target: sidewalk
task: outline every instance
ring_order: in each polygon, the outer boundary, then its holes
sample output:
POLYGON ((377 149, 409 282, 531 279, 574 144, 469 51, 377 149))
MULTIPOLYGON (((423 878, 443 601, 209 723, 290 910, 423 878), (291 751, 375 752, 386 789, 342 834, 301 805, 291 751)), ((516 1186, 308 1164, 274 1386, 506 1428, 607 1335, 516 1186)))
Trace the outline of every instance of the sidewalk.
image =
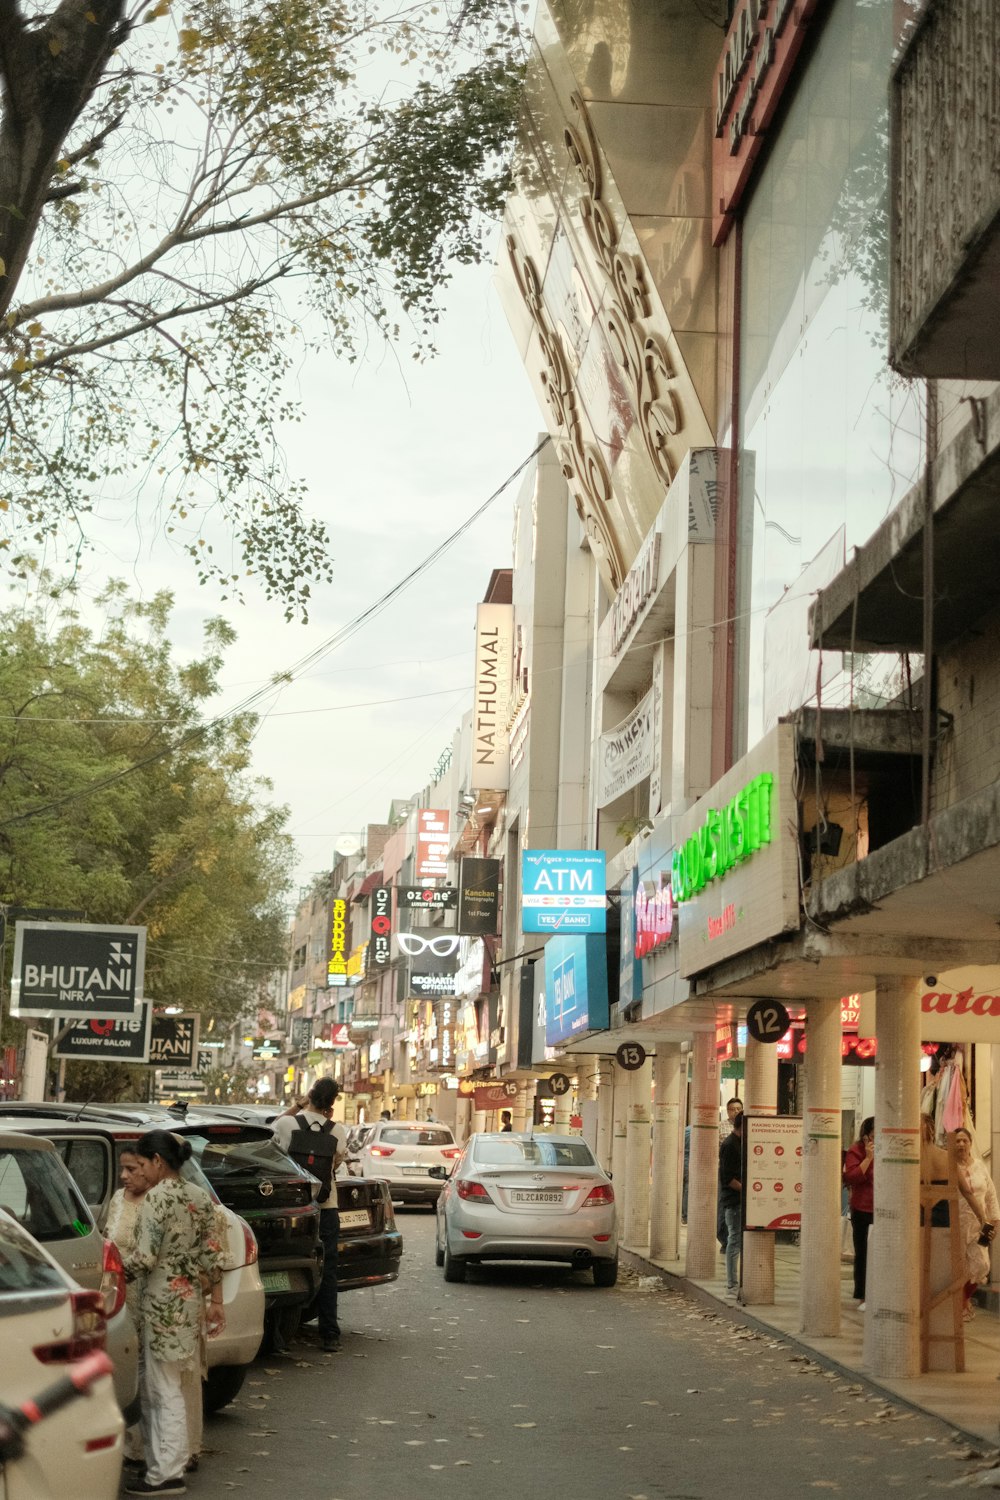
POLYGON ((726 1298, 723 1256, 718 1258, 719 1276, 706 1282, 686 1279, 683 1258, 672 1262, 650 1260, 647 1247, 635 1249, 622 1248, 623 1263, 640 1274, 655 1274, 699 1302, 759 1330, 778 1334, 792 1346, 813 1355, 818 1361, 887 1392, 908 1405, 932 1415, 991 1448, 1000 1446, 1000 1318, 981 1309, 965 1329, 965 1373, 929 1372, 910 1380, 874 1380, 862 1364, 863 1316, 853 1302, 851 1265, 842 1265, 842 1330, 837 1338, 810 1338, 799 1332, 799 1247, 778 1243, 775 1250, 775 1305, 745 1307, 726 1298))

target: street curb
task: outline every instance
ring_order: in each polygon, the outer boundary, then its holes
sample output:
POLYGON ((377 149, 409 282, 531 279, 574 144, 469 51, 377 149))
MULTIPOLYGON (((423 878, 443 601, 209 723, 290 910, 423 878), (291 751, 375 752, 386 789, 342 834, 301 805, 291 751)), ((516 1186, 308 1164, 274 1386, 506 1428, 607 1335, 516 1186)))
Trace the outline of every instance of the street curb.
POLYGON ((685 1277, 664 1269, 635 1252, 619 1247, 619 1258, 625 1268, 641 1274, 655 1276, 669 1287, 716 1314, 725 1314, 729 1320, 789 1346, 806 1356, 813 1362, 834 1372, 854 1384, 858 1384, 873 1394, 938 1422, 962 1438, 981 1447, 996 1448, 997 1441, 985 1438, 982 1433, 962 1427, 913 1399, 888 1389, 867 1375, 814 1348, 796 1336, 762 1321, 742 1305, 721 1300, 710 1291, 685 1277))

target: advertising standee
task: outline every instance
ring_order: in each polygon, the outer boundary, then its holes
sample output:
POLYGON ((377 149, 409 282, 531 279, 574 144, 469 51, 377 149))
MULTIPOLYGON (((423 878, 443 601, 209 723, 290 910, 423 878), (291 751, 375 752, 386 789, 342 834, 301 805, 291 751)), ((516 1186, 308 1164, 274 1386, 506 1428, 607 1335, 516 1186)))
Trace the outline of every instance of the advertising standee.
POLYGON ((803 1166, 803 1121, 800 1117, 749 1115, 743 1117, 743 1228, 749 1231, 770 1231, 800 1228, 803 1166))

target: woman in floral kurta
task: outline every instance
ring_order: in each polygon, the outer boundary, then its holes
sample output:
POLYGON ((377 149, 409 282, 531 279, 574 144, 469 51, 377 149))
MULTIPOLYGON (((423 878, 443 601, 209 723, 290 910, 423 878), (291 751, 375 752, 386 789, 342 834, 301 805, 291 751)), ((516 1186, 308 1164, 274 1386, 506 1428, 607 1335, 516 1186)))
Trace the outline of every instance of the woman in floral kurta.
MULTIPOLYGON (((168 1495, 185 1493, 184 1469, 191 1451, 183 1392, 184 1375, 197 1362, 204 1286, 219 1281, 223 1254, 217 1235, 212 1201, 202 1189, 181 1180, 179 1170, 191 1154, 190 1142, 167 1131, 153 1130, 141 1138, 135 1148, 149 1186, 137 1218, 134 1245, 123 1255, 127 1273, 137 1278, 143 1350, 142 1417, 148 1468, 145 1476, 126 1483, 126 1494, 168 1495)), ((224 1321, 221 1306, 213 1302, 208 1313, 209 1333, 218 1332, 224 1321)))

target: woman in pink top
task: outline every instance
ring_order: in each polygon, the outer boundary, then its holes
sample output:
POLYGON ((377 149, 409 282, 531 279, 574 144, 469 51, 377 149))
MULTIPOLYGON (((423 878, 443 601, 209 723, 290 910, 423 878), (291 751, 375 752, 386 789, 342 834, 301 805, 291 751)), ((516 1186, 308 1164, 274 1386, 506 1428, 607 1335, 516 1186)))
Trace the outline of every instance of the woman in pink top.
POLYGON ((844 1164, 843 1179, 849 1190, 849 1203, 854 1249, 854 1295, 863 1309, 865 1296, 868 1240, 869 1229, 873 1221, 874 1135, 874 1117, 868 1117, 862 1123, 859 1139, 847 1151, 844 1164))

